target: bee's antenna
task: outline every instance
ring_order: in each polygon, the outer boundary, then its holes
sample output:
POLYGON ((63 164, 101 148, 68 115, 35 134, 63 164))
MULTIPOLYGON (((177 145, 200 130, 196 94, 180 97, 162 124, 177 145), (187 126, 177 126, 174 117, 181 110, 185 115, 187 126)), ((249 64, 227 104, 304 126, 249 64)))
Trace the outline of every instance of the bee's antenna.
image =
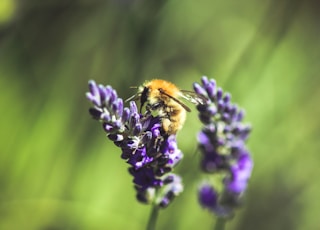
MULTIPOLYGON (((140 98, 140 94, 136 93, 138 94, 135 94, 124 101, 127 102, 133 100, 135 101, 139 99, 140 98)), ((130 86, 129 88, 135 89, 139 88, 136 86, 130 86)))
POLYGON ((135 94, 133 95, 124 101, 127 102, 133 100, 135 101, 139 99, 141 96, 140 94, 135 94))

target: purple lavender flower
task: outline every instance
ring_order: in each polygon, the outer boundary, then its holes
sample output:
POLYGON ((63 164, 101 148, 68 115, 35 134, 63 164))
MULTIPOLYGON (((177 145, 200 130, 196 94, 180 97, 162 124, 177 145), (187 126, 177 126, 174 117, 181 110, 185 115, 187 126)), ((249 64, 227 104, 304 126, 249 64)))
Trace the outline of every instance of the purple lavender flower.
POLYGON ((228 217, 230 214, 232 210, 227 206, 220 205, 218 201, 218 194, 215 190, 212 185, 209 184, 209 182, 204 182, 199 188, 198 194, 198 198, 200 205, 204 208, 209 210, 214 213, 220 217, 228 217))
POLYGON ((178 149, 175 135, 167 136, 161 136, 161 122, 159 117, 155 117, 149 114, 140 114, 134 101, 131 101, 129 108, 123 106, 123 100, 117 96, 116 91, 110 86, 97 85, 92 79, 89 83, 89 90, 86 94, 87 98, 95 105, 89 111, 93 118, 102 122, 103 128, 106 133, 108 138, 114 142, 122 151, 121 158, 125 160, 130 165, 129 172, 133 177, 133 181, 137 194, 137 199, 143 203, 154 203, 160 207, 165 207, 177 196, 183 191, 183 187, 180 177, 171 172, 174 166, 181 160, 183 156, 182 152, 178 149))
POLYGON ((251 129, 249 125, 243 124, 242 120, 244 115, 244 111, 239 109, 237 105, 231 103, 231 95, 223 92, 222 88, 217 88, 215 80, 202 77, 202 85, 194 82, 194 89, 197 94, 207 99, 206 104, 200 104, 196 107, 199 112, 199 118, 204 125, 198 136, 199 147, 202 154, 201 164, 201 168, 204 172, 212 174, 219 174, 224 175, 223 183, 223 188, 220 192, 207 183, 201 185, 198 194, 200 204, 205 208, 210 210, 220 217, 232 216, 234 208, 240 204, 252 171, 253 163, 245 144, 251 129))

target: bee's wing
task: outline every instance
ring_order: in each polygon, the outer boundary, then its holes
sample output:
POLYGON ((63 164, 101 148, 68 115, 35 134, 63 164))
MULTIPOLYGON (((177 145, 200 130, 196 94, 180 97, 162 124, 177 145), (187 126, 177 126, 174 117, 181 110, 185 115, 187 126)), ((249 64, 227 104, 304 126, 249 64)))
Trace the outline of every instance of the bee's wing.
POLYGON ((161 89, 159 89, 160 93, 165 95, 173 100, 183 107, 187 112, 191 112, 191 109, 178 99, 168 94, 164 91, 161 89))
POLYGON ((181 94, 180 96, 186 100, 192 103, 197 105, 198 104, 205 104, 208 99, 201 95, 199 95, 192 91, 184 90, 180 90, 181 94))

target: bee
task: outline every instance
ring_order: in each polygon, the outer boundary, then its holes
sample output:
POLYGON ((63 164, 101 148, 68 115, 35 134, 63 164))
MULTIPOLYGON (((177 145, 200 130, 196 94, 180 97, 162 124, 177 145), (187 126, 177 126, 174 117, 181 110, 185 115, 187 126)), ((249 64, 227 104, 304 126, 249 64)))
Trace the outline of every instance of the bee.
POLYGON ((147 113, 157 112, 161 120, 162 125, 162 129, 164 133, 168 135, 175 134, 181 129, 186 119, 187 112, 191 112, 191 109, 180 100, 182 98, 194 104, 205 104, 206 99, 200 95, 198 95, 194 92, 185 90, 181 90, 176 86, 172 83, 167 81, 158 79, 153 79, 155 80, 148 81, 139 87, 134 87, 138 89, 137 93, 128 99, 126 101, 133 100, 140 100, 140 114, 144 105, 147 113))

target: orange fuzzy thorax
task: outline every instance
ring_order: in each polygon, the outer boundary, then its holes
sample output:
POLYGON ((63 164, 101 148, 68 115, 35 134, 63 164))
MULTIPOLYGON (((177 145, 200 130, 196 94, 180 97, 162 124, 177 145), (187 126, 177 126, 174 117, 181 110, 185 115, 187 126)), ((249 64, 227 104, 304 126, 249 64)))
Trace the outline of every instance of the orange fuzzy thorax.
POLYGON ((173 97, 178 98, 180 90, 172 83, 167 81, 158 79, 155 79, 146 83, 145 82, 145 86, 149 88, 151 93, 151 98, 161 96, 158 94, 160 94, 158 90, 156 89, 162 89, 164 92, 173 97))

